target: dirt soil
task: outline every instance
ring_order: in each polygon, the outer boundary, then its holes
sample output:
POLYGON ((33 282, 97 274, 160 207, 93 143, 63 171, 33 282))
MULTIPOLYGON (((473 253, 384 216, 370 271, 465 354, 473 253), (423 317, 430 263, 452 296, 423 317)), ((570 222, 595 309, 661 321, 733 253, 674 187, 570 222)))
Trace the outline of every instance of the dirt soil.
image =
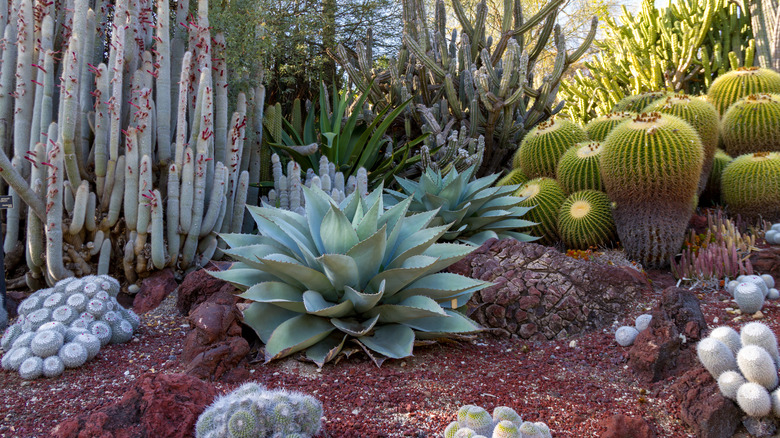
MULTIPOLYGON (((268 364, 259 361, 250 364, 250 371, 256 380, 273 389, 284 388, 312 394, 322 401, 325 413, 323 437, 439 437, 460 406, 473 403, 491 411, 496 405, 511 406, 526 420, 547 422, 555 437, 600 437, 604 431, 604 420, 618 413, 643 417, 661 438, 694 437, 690 428, 679 419, 679 408, 669 389, 675 378, 649 385, 639 384, 626 364, 628 348, 619 347, 613 338, 616 325, 631 324, 636 316, 650 309, 652 300, 642 308, 627 309, 626 315, 611 328, 554 342, 530 342, 499 338, 485 334, 464 342, 449 342, 415 348, 413 357, 403 360, 388 360, 379 369, 361 352, 318 370, 315 366, 292 358, 268 364)), ((136 377, 146 372, 175 373, 184 371, 179 357, 188 325, 185 318, 175 310, 173 294, 158 308, 142 316, 142 325, 136 337, 129 343, 104 347, 96 358, 81 368, 66 371, 59 378, 24 381, 14 372, 0 371, 0 437, 45 437, 60 422, 75 415, 96 409, 118 400, 136 377)), ((753 319, 732 310, 736 306, 724 291, 697 293, 709 327, 725 324, 737 327, 753 319)), ((764 307, 762 321, 768 323, 780 336, 780 302, 768 302, 764 307)), ((227 392, 238 385, 216 384, 221 391, 227 392)))

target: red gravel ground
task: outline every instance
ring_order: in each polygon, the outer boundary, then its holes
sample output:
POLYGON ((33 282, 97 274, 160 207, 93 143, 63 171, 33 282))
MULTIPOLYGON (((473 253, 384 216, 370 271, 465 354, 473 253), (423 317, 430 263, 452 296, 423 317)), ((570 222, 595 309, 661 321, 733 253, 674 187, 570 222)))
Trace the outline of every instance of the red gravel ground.
MULTIPOLYGON (((316 366, 290 359, 270 364, 253 363, 250 370, 258 380, 270 388, 285 388, 313 394, 323 402, 325 414, 323 437, 439 437, 462 404, 477 404, 489 410, 498 405, 512 406, 524 419, 547 422, 555 437, 598 437, 604 432, 603 421, 616 413, 643 417, 654 427, 659 437, 675 438, 692 436, 691 429, 677 418, 679 410, 668 389, 671 379, 648 387, 638 384, 627 366, 627 350, 614 343, 614 328, 561 341, 538 343, 501 339, 484 334, 469 342, 453 342, 416 348, 414 357, 405 360, 387 361, 379 369, 361 353, 317 371, 316 366)), ((14 373, 0 370, 0 437, 45 437, 54 426, 71 416, 98 408, 119 399, 135 377, 147 372, 175 373, 184 370, 178 359, 186 330, 186 320, 172 308, 170 296, 161 308, 143 316, 140 334, 130 343, 105 347, 95 359, 82 368, 66 371, 60 378, 23 381, 14 373)), ((731 313, 725 291, 699 294, 707 322, 711 327, 725 323, 737 327, 753 318, 731 313)), ((764 320, 779 334, 780 302, 770 302, 763 308, 764 320)), ((643 309, 628 311, 621 324, 631 322, 643 309)), ((222 392, 233 389, 237 385, 217 385, 222 392)))

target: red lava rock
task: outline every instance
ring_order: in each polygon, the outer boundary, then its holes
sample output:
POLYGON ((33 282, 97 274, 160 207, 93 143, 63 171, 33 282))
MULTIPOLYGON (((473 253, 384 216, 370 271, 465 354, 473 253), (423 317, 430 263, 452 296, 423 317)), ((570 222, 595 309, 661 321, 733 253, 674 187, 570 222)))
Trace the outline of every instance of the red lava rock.
POLYGON ((164 438, 177 438, 192 437, 197 418, 213 400, 217 393, 215 387, 196 378, 182 374, 160 374, 148 373, 141 376, 135 385, 126 392, 119 401, 102 408, 97 411, 66 420, 51 430, 51 436, 58 438, 84 438, 89 437, 112 438, 149 437, 164 438))
POLYGON ((715 381, 706 369, 701 366, 697 366, 686 373, 671 386, 671 390, 680 403, 680 418, 693 428, 697 436, 709 438, 728 438, 732 436, 739 425, 742 414, 739 408, 731 401, 725 398, 720 392, 715 381))
POLYGON ((156 272, 142 281, 141 288, 133 302, 133 308, 134 312, 140 315, 149 311, 157 307, 169 294, 175 290, 178 285, 175 279, 172 269, 168 268, 167 269, 156 272))
POLYGON ((196 307, 207 299, 211 295, 220 291, 231 293, 235 291, 235 287, 224 281, 211 276, 207 271, 227 270, 232 263, 220 262, 210 262, 205 268, 190 272, 184 279, 179 287, 176 308, 184 315, 188 315, 191 309, 196 307))
POLYGON ((771 246, 751 253, 749 259, 754 271, 759 274, 765 274, 772 275, 780 283, 780 246, 771 246))
POLYGON ((201 378, 218 380, 227 372, 237 367, 249 352, 249 344, 242 336, 241 320, 242 316, 236 305, 238 298, 230 293, 221 290, 209 296, 207 301, 203 302, 191 311, 188 319, 192 330, 187 334, 181 357, 181 361, 188 364, 186 368, 188 374, 201 378))
POLYGON ((641 294, 653 291, 646 280, 637 272, 630 273, 631 269, 598 264, 569 257, 550 247, 508 239, 499 241, 492 238, 469 255, 449 268, 450 272, 492 282, 496 285, 475 293, 468 304, 472 317, 481 324, 525 339, 538 340, 562 339, 574 334, 607 326, 624 314, 625 308, 637 301, 641 294))
POLYGON ((640 417, 635 417, 619 414, 606 419, 604 423, 606 430, 601 436, 601 438, 656 438, 656 433, 644 419, 640 417))

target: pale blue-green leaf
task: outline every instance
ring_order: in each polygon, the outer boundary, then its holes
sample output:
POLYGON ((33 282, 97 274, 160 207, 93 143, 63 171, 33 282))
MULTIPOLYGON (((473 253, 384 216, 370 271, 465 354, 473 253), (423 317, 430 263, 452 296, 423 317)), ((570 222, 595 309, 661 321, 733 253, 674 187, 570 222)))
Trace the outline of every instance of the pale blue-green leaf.
POLYGON ((305 204, 306 218, 312 239, 320 254, 324 253, 325 249, 321 237, 320 228, 324 217, 331 208, 333 200, 320 189, 315 186, 313 189, 303 185, 303 189, 305 204))
POLYGON ((381 272, 369 281, 369 287, 373 290, 378 290, 382 281, 385 281, 385 296, 391 296, 415 280, 429 271, 431 265, 435 263, 437 259, 426 256, 421 255, 408 258, 400 268, 388 269, 381 272))
POLYGON ((249 206, 252 208, 259 214, 268 218, 278 225, 283 222, 292 225, 300 234, 309 234, 309 226, 305 216, 290 210, 268 206, 264 207, 259 207, 249 206))
POLYGON ((263 236, 256 234, 227 233, 226 233, 222 233, 224 234, 219 234, 219 237, 224 240, 227 245, 232 248, 262 244, 263 236))
POLYGON ((375 307, 364 313, 367 315, 374 316, 379 315, 379 323, 395 323, 404 322, 411 319, 441 315, 445 315, 444 311, 440 305, 432 299, 424 296, 413 296, 405 299, 397 304, 384 304, 375 307))
POLYGON ((334 301, 338 301, 338 295, 335 289, 326 275, 323 273, 300 264, 267 258, 262 261, 267 267, 267 271, 273 272, 277 276, 287 282, 295 285, 299 285, 304 290, 315 290, 320 292, 328 299, 334 301))
POLYGON ((446 209, 450 209, 454 208, 457 204, 457 199, 452 202, 448 199, 431 193, 423 193, 420 199, 422 206, 419 203, 412 206, 413 209, 416 210, 424 208, 424 210, 446 209))
POLYGON ((361 337, 357 340, 371 350, 390 358, 398 359, 411 356, 415 337, 413 330, 406 326, 395 324, 377 327, 372 334, 374 335, 361 337))
POLYGON ((481 191, 475 195, 467 196, 462 199, 467 200, 471 203, 470 210, 471 212, 475 212, 480 211, 485 204, 493 199, 498 196, 497 194, 501 189, 501 187, 490 187, 481 191))
POLYGON ((375 276, 379 271, 384 259, 386 248, 386 226, 382 226, 382 228, 366 239, 357 244, 348 251, 347 255, 353 259, 357 266, 357 275, 358 277, 356 289, 361 289, 365 288, 369 280, 375 276))
MULTIPOLYGON (((383 262, 387 266, 398 254, 397 249, 400 243, 416 232, 422 230, 429 225, 432 221, 436 222, 440 218, 436 217, 438 210, 434 210, 421 213, 414 214, 400 219, 389 233, 387 240, 387 248, 383 262)), ((439 226, 444 224, 436 224, 439 226)))
POLYGON ((383 198, 384 204, 388 207, 394 206, 400 201, 409 197, 407 194, 396 191, 389 189, 385 189, 385 194, 383 198))
POLYGON ((494 198, 484 204, 480 210, 481 211, 486 211, 496 209, 508 210, 512 207, 517 205, 520 201, 519 198, 508 196, 503 196, 501 197, 494 198))
POLYGON ((463 200, 462 196, 467 183, 466 179, 454 177, 450 182, 443 181, 444 186, 437 196, 448 199, 448 203, 452 206, 458 205, 463 200))
POLYGON ((462 219, 468 215, 471 204, 470 203, 466 203, 456 210, 440 210, 438 214, 442 220, 442 224, 447 223, 459 223, 462 219))
POLYGON ((466 187, 463 199, 467 199, 471 197, 478 192, 482 191, 484 189, 489 187, 496 181, 500 174, 493 174, 473 181, 466 187))
MULTIPOLYGON (((223 253, 231 257, 232 258, 256 269, 263 269, 261 259, 270 255, 281 252, 274 246, 261 244, 259 245, 254 245, 238 247, 223 250, 223 253)), ((288 256, 294 255, 291 252, 288 256)))
POLYGON ((287 320, 282 323, 275 329, 266 343, 265 350, 265 356, 266 362, 279 358, 284 357, 296 352, 307 348, 326 338, 335 328, 328 319, 306 314, 294 317, 287 320))
POLYGON ((480 246, 489 239, 494 238, 500 239, 500 236, 495 232, 491 230, 486 230, 467 237, 460 238, 461 241, 469 243, 476 246, 480 246))
POLYGON ((381 209, 381 202, 375 202, 364 215, 355 228, 359 239, 362 241, 368 237, 376 233, 378 229, 378 220, 381 209))
POLYGON ((293 311, 299 313, 305 313, 306 309, 304 305, 302 296, 303 292, 301 289, 283 282, 273 281, 266 281, 268 282, 259 283, 251 287, 239 296, 243 298, 258 302, 272 304, 281 308, 293 311))
POLYGON ((297 228, 288 222, 280 220, 273 222, 295 242, 297 247, 309 266, 316 266, 316 264, 311 262, 320 255, 318 250, 310 234, 309 235, 308 225, 305 233, 301 233, 297 228))
POLYGON ((489 225, 509 217, 510 212, 503 210, 490 210, 479 216, 472 216, 464 219, 464 223, 468 224, 469 228, 473 230, 478 230, 482 228, 489 228, 489 225))
POLYGON ((510 237, 523 242, 530 242, 538 240, 542 237, 538 236, 533 236, 523 233, 516 232, 512 231, 504 231, 499 234, 503 237, 501 238, 506 238, 510 237))
POLYGON ((334 254, 344 254, 359 241, 357 234, 350 222, 343 212, 332 207, 331 210, 324 216, 321 228, 321 236, 326 253, 334 254))
POLYGON ((386 265, 390 268, 395 268, 400 266, 410 257, 422 254, 428 248, 434 244, 447 230, 451 224, 441 226, 423 229, 411 235, 399 243, 395 251, 395 256, 389 260, 389 264, 386 265))
POLYGON ((411 283, 386 302, 395 303, 410 297, 419 295, 429 297, 438 302, 441 302, 450 298, 463 292, 472 292, 482 289, 491 285, 491 283, 467 277, 452 273, 436 273, 422 277, 411 283))
POLYGON ((254 302, 250 304, 243 312, 244 323, 250 327, 255 331, 262 342, 266 343, 275 329, 284 322, 301 314, 299 313, 280 308, 271 304, 254 302))
POLYGON ((370 332, 375 326, 378 320, 378 316, 367 319, 359 320, 355 318, 343 318, 345 319, 332 318, 330 321, 337 329, 344 333, 354 337, 358 337, 363 336, 370 332))
POLYGON ((350 256, 343 254, 326 254, 318 258, 318 262, 322 265, 325 274, 335 290, 340 291, 347 285, 354 288, 358 288, 359 276, 359 270, 356 261, 350 256))
MULTIPOLYGON (((474 164, 462 172, 462 178, 467 181, 470 181, 473 175, 476 171, 478 166, 474 164)), ((492 174, 487 177, 484 178, 489 178, 493 177, 494 179, 493 180, 497 179, 499 174, 492 174)))
POLYGON ((349 195, 339 204, 339 208, 348 218, 354 216, 356 211, 358 207, 362 201, 359 195, 357 195, 357 191, 354 191, 349 195))
POLYGON ((509 208, 508 211, 510 211, 513 216, 517 217, 521 217, 534 208, 536 207, 534 206, 529 206, 525 207, 521 206, 517 206, 515 207, 509 208))
POLYGON ((351 216, 347 216, 347 219, 350 219, 352 228, 356 229, 358 224, 359 224, 365 213, 365 208, 364 210, 365 204, 361 201, 357 205, 354 215, 351 216))
POLYGON ((490 229, 495 230, 510 230, 528 227, 535 225, 535 223, 527 220, 521 219, 504 219, 490 224, 490 229))
POLYGON ((381 282, 378 287, 377 291, 373 293, 368 293, 360 292, 350 287, 345 287, 344 292, 343 299, 352 302, 357 313, 362 313, 376 306, 381 300, 385 291, 385 282, 381 282))
POLYGON ((398 177, 395 177, 396 180, 401 187, 404 191, 404 194, 399 194, 403 200, 403 198, 411 196, 416 198, 416 192, 418 192, 418 185, 416 182, 406 179, 398 177))
MULTIPOLYGON (((454 167, 452 170, 445 175, 442 179, 442 186, 446 187, 446 186, 459 177, 461 177, 458 179, 464 179, 454 167)), ((466 181, 468 181, 467 178, 466 181)))
POLYGON ((372 207, 378 202, 378 211, 384 211, 382 199, 384 183, 382 180, 377 188, 376 188, 363 198, 364 205, 370 207, 366 209, 370 209, 372 207))
MULTIPOLYGON (((381 215, 378 221, 378 227, 387 224, 388 228, 388 234, 390 235, 395 232, 396 225, 398 221, 405 217, 407 211, 412 200, 412 197, 407 197, 391 207, 381 215)), ((399 228, 398 232, 400 232, 399 228)))
POLYGON ((483 329, 475 322, 458 312, 446 309, 444 310, 448 316, 436 316, 411 320, 403 324, 417 331, 434 333, 438 334, 457 333, 474 333, 483 329))
POLYGON ((230 269, 226 271, 209 271, 210 275, 228 282, 239 288, 241 290, 245 290, 259 282, 277 280, 276 276, 256 269, 230 269))
POLYGON ((455 263, 472 252, 477 249, 477 247, 468 245, 453 243, 438 243, 429 247, 423 254, 423 255, 436 258, 436 262, 432 264, 428 272, 433 273, 437 272, 455 263))
POLYGON ((305 307, 305 312, 316 316, 340 318, 352 314, 354 309, 352 302, 346 301, 339 303, 335 303, 325 300, 321 294, 315 291, 310 290, 303 293, 303 303, 305 307))
POLYGON ((258 232, 263 235, 271 238, 290 250, 294 252, 301 257, 303 256, 295 241, 289 236, 275 223, 269 218, 264 216, 257 211, 261 207, 248 206, 247 207, 258 226, 258 232))
POLYGON ((338 333, 331 333, 329 336, 316 344, 308 348, 305 353, 307 359, 313 362, 321 369, 324 365, 324 364, 334 359, 343 348, 343 346, 348 336, 338 333))
MULTIPOLYGON (((442 187, 440 175, 434 174, 436 173, 427 172, 420 177, 419 186, 417 189, 417 193, 422 194, 424 193, 437 195, 440 192, 442 187)), ((418 199, 416 195, 414 199, 418 199)))

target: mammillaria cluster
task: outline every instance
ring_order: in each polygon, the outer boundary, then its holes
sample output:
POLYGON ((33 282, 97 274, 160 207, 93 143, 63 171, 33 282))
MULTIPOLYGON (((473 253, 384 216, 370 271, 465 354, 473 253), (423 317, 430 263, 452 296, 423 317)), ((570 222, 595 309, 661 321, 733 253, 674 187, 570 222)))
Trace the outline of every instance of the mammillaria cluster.
POLYGON ((241 438, 290 437, 299 438, 312 437, 320 431, 323 410, 320 402, 312 396, 281 390, 269 391, 257 383, 251 382, 243 385, 234 391, 218 398, 200 416, 196 425, 196 438, 241 438))
POLYGON ((767 244, 774 245, 780 245, 780 223, 776 223, 771 226, 770 230, 767 231, 765 235, 765 240, 767 244))
POLYGON ((727 291, 732 295, 738 306, 743 313, 752 314, 758 312, 763 306, 765 300, 770 299, 775 300, 780 298, 780 293, 775 287, 775 282, 772 276, 766 274, 762 275, 741 275, 735 280, 729 282, 726 287, 727 291))
POLYGON ((762 417, 772 414, 780 418, 780 392, 777 388, 778 384, 778 365, 780 361, 776 337, 769 327, 759 322, 753 322, 743 326, 740 333, 729 327, 724 326, 715 328, 708 337, 699 342, 697 349, 699 360, 717 381, 719 389, 724 396, 737 402, 740 408, 750 417, 762 417))
POLYGON ((42 376, 55 377, 61 374, 65 368, 79 367, 96 356, 101 347, 109 343, 123 343, 129 341, 139 326, 140 319, 132 310, 123 308, 115 299, 120 289, 118 281, 108 276, 87 276, 81 279, 69 278, 58 282, 53 288, 41 289, 22 301, 18 309, 19 315, 15 323, 8 327, 0 342, 0 346, 6 352, 2 358, 2 369, 18 372, 23 379, 34 379, 42 376))
POLYGON ((618 328, 615 334, 615 338, 618 344, 624 347, 632 345, 639 333, 648 328, 653 316, 649 314, 643 314, 636 318, 634 326, 622 326, 618 328))
POLYGON ((485 409, 472 405, 465 405, 458 410, 457 421, 451 422, 444 431, 444 438, 552 438, 549 428, 544 422, 537 422, 523 421, 520 415, 511 408, 504 406, 499 406, 494 409, 492 417, 485 409))

